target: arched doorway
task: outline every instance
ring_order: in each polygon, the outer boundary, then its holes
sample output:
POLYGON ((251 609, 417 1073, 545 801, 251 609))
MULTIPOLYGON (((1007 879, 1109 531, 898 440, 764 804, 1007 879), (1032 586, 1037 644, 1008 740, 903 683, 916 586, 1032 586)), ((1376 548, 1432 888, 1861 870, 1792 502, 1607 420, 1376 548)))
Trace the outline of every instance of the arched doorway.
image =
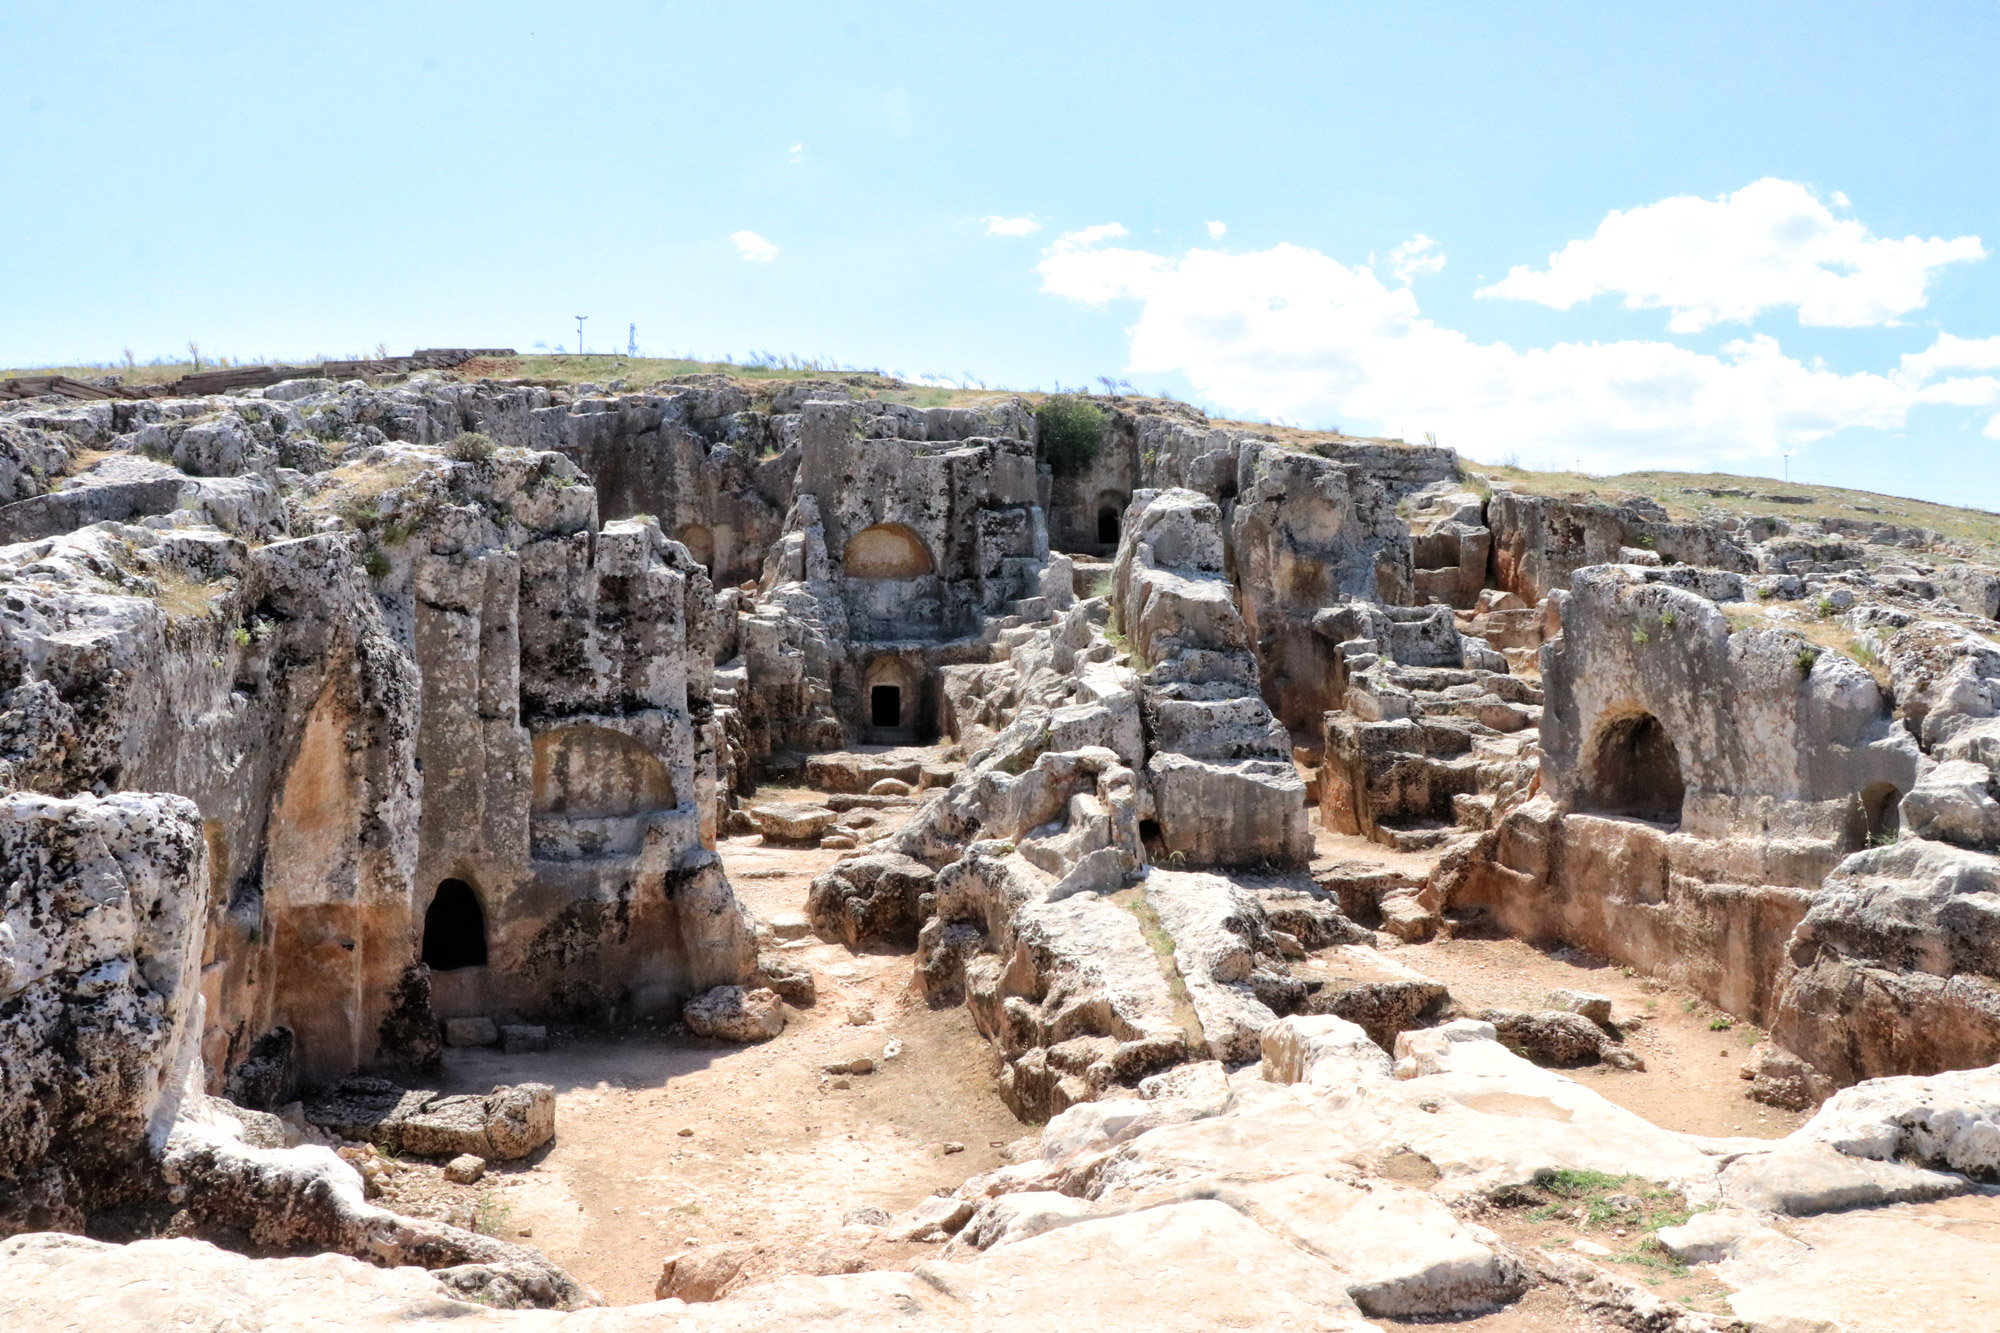
POLYGON ((865 708, 868 727, 877 741, 896 741, 913 736, 918 725, 921 678, 912 664, 893 654, 884 654, 870 662, 863 678, 865 708))
POLYGON ((1895 841, 1900 831, 1900 802, 1903 794, 1890 782, 1876 782, 1865 787, 1861 794, 1861 802, 1866 824, 1866 841, 1868 846, 1876 846, 1895 841))
POLYGON ((449 878, 441 882, 426 913, 421 958, 435 973, 486 965, 488 960, 485 916, 476 893, 464 880, 449 878))
POLYGON ((896 728, 902 726, 902 690, 898 684, 875 684, 870 687, 870 720, 873 727, 884 729, 896 728))
POLYGON ((843 572, 848 578, 894 580, 909 580, 933 573, 934 564, 931 556, 916 533, 906 526, 898 523, 884 523, 867 528, 855 534, 846 545, 842 559, 843 572))
POLYGON ((1665 822, 1679 822, 1685 791, 1676 748, 1659 720, 1650 713, 1640 712, 1617 717, 1600 727, 1590 766, 1589 806, 1596 810, 1665 822))
POLYGON ((1096 503, 1096 537, 1100 546, 1117 547, 1122 531, 1122 515, 1127 502, 1124 496, 1116 492, 1106 491, 1099 494, 1096 503))

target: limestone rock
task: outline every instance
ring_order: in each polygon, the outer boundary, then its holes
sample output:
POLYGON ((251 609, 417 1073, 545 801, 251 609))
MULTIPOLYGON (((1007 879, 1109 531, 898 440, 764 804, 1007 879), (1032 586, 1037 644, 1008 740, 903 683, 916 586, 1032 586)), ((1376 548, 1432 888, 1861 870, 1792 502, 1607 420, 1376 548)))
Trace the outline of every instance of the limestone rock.
POLYGON ((1901 809, 1904 824, 1913 835, 1974 847, 1990 847, 2000 842, 2000 802, 1992 797, 1993 771, 1985 764, 1961 759, 1945 761, 1929 768, 1903 798, 1901 809))
POLYGON ((892 1221, 886 1229, 887 1238, 898 1241, 923 1240, 941 1240, 957 1232, 970 1218, 977 1209, 973 1202, 949 1196, 932 1196, 892 1221))
POLYGON ((304 1119, 346 1138, 371 1142, 388 1151, 447 1158, 469 1153, 496 1161, 523 1158, 552 1139, 555 1131, 554 1090, 545 1084, 530 1083, 497 1088, 490 1094, 441 1096, 434 1091, 406 1090, 384 1079, 356 1076, 311 1092, 304 1101, 304 1119))
POLYGON ((447 1019, 444 1024, 444 1041, 447 1046, 458 1047, 477 1047, 497 1044, 500 1039, 500 1030, 492 1019, 482 1016, 447 1019))
POLYGON ((1801 1138, 1830 1144, 1845 1154, 1884 1161, 1911 1161, 1989 1181, 2000 1180, 2000 1065, 1922 1077, 1910 1076, 1870 1080, 1834 1094, 1798 1134, 1801 1138))
POLYGON ((500 1040, 504 1052, 509 1055, 544 1051, 549 1047, 547 1029, 540 1025, 511 1024, 500 1027, 500 1040))
POLYGON ((742 1242, 724 1242, 699 1247, 668 1257, 663 1263, 655 1294, 659 1300, 676 1299, 693 1303, 718 1301, 738 1280, 755 1247, 742 1242))
POLYGON ((1746 1095, 1754 1100, 1783 1109, 1802 1110, 1815 1108, 1835 1090, 1830 1080, 1799 1058, 1776 1047, 1765 1045, 1759 1047, 1742 1067, 1741 1076, 1752 1083, 1746 1095))
POLYGON ((1315 1086, 1340 1086, 1391 1077, 1392 1060, 1358 1025, 1333 1015, 1287 1017, 1265 1027, 1261 1037, 1263 1078, 1280 1084, 1304 1083, 1315 1086))
POLYGON ((0 798, 0 1015, 0 1234, 52 1227, 78 1227, 97 1192, 118 1183, 129 1171, 128 1163, 164 1142, 199 1042, 199 978, 209 865, 198 812, 182 797, 128 794, 63 800, 17 791, 0 798))
POLYGON ((476 1183, 484 1176, 487 1164, 485 1159, 473 1154, 463 1154, 454 1158, 446 1164, 444 1171, 446 1178, 454 1183, 468 1185, 476 1183))
POLYGON ((1602 1027, 1611 1023, 1612 1003, 1609 998, 1600 994, 1564 988, 1551 991, 1545 999, 1549 1008, 1579 1014, 1602 1027))
POLYGON ((836 822, 837 814, 825 807, 788 804, 755 806, 750 809, 749 817, 759 833, 774 843, 813 844, 836 822))
POLYGON ((824 938, 841 941, 851 948, 870 943, 914 944, 921 924, 918 901, 935 888, 935 872, 911 857, 894 852, 878 852, 845 861, 814 880, 807 898, 812 928, 824 938))
POLYGON ((1824 1143, 1786 1144, 1770 1152, 1744 1156, 1723 1170, 1720 1181, 1724 1198, 1746 1211, 1804 1216, 1840 1209, 1945 1198, 1966 1192, 1971 1187, 1964 1177, 1847 1155, 1824 1143))
POLYGON ((1924 839, 1910 839, 1849 855, 1827 878, 1789 941, 1771 1029, 1773 1038, 1838 1084, 1868 1077, 1983 1064, 2000 1041, 2000 1005, 1992 998, 2000 970, 2000 857, 1924 839))
POLYGON ((757 971, 752 978, 752 988, 768 989, 794 1007, 809 1007, 816 1002, 816 984, 811 970, 780 953, 767 952, 759 955, 757 971))
POLYGON ((783 1032, 786 1022, 780 999, 773 991, 765 989, 746 990, 739 986, 722 986, 713 989, 687 1002, 683 1011, 683 1020, 696 1035, 738 1042, 757 1042, 772 1039, 783 1032))
POLYGON ((1537 1063, 1564 1067, 1597 1062, 1603 1048, 1611 1044, 1596 1023, 1578 1013, 1555 1010, 1536 1012, 1505 1010, 1485 1010, 1478 1017, 1493 1025, 1501 1042, 1537 1063))
POLYGON ((1684 1265, 1711 1263, 1756 1256, 1767 1261, 1803 1253, 1807 1247, 1765 1224, 1757 1214, 1731 1207, 1696 1214, 1682 1225, 1662 1228, 1654 1234, 1662 1248, 1684 1265))

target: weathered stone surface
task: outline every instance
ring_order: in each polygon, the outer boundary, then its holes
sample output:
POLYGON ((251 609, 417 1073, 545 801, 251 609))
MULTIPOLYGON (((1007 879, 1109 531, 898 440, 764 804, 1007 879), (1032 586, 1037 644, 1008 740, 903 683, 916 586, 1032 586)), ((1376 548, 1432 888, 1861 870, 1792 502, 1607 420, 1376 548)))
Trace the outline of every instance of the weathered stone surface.
POLYGON ((194 805, 182 798, 125 794, 64 800, 13 792, 0 803, 0 1025, 0 1233, 82 1225, 85 1210, 109 1201, 138 1163, 161 1146, 178 1107, 190 1063, 198 1059, 201 941, 210 863, 194 805))
POLYGON ((459 1047, 472 1047, 495 1045, 500 1041, 500 1029, 492 1019, 480 1016, 446 1019, 444 1025, 444 1038, 446 1046, 459 1047))
POLYGON ((548 1085, 531 1083, 498 1088, 488 1095, 440 1095, 434 1091, 406 1090, 384 1079, 356 1076, 308 1093, 303 1105, 304 1119, 344 1138, 371 1142, 388 1151, 447 1158, 470 1153, 495 1161, 523 1158, 555 1137, 555 1093, 548 1085))
POLYGON ((1840 838, 1863 790, 1878 782, 1907 793, 1916 779, 1917 746, 1887 715, 1878 683, 1858 664, 1779 628, 1734 629, 1707 596, 1613 566, 1578 572, 1561 607, 1563 635, 1542 650, 1546 704, 1542 730, 1544 787, 1566 808, 1644 815, 1672 823, 1688 822, 1722 837, 1755 815, 1759 834, 1778 822, 1840 838), (1704 803, 1707 793, 1727 796, 1727 802, 1704 803))
POLYGON ((1680 1226, 1662 1228, 1654 1234, 1663 1249, 1681 1263, 1690 1265, 1754 1258, 1767 1261, 1803 1254, 1807 1247, 1764 1223, 1759 1214, 1735 1208, 1723 1208, 1696 1214, 1680 1226))
POLYGON ((887 851, 844 861, 812 882, 807 904, 813 929, 825 938, 838 940, 852 947, 868 943, 914 944, 922 924, 918 904, 922 896, 933 891, 936 876, 929 867, 911 857, 887 851))
POLYGON ((1280 1083, 1304 1083, 1319 1087, 1340 1086, 1388 1076, 1392 1069, 1392 1060, 1359 1026, 1335 1015, 1287 1017, 1266 1027, 1261 1035, 1261 1073, 1268 1080, 1280 1083))
POLYGON ((468 1185, 476 1183, 483 1178, 487 1164, 484 1158, 468 1153, 455 1157, 446 1164, 444 1173, 447 1179, 455 1183, 468 1185))
POLYGON ((1741 1076, 1752 1083, 1746 1095, 1759 1102, 1790 1110, 1812 1109, 1825 1100, 1834 1090, 1833 1082, 1797 1056, 1766 1044, 1759 1047, 1741 1069, 1741 1076))
POLYGON ((1797 1135, 1803 1139, 1830 1144, 1846 1155, 1885 1161, 1914 1162, 1988 1181, 2000 1179, 2000 1065, 1923 1077, 1896 1077, 1871 1080, 1836 1093, 1797 1135))
POLYGON ((766 838, 776 843, 814 844, 837 820, 836 813, 823 807, 796 805, 764 805, 750 808, 749 815, 753 825, 766 838))
POLYGON ((1613 1044, 1596 1024, 1580 1014, 1559 1010, 1540 1011, 1484 1010, 1477 1017, 1495 1026, 1498 1041, 1539 1064, 1564 1067, 1598 1062, 1604 1048, 1613 1044))
POLYGON ((1552 991, 1546 996, 1549 1008, 1579 1014, 1600 1026, 1610 1024, 1612 1015, 1612 1003, 1609 998, 1600 994, 1564 988, 1552 991))
POLYGON ((786 1022, 780 999, 774 992, 766 989, 746 990, 738 985, 715 988, 687 1002, 682 1019, 696 1035, 740 1042, 756 1042, 772 1039, 783 1032, 786 1022))
POLYGON ((1828 878, 1790 941, 1771 1035, 1838 1084, 1883 1074, 1922 1073, 1984 1063, 2000 1048, 2000 858, 1938 842, 1912 839, 1850 855, 1828 878))
POLYGON ((1190 491, 1139 492, 1128 514, 1115 567, 1115 605, 1119 624, 1147 672, 1142 704, 1157 740, 1146 771, 1165 854, 1191 865, 1305 864, 1311 843, 1302 782, 1291 764, 1288 735, 1258 693, 1258 670, 1231 586, 1225 577, 1220 512, 1212 500, 1190 491))
POLYGON ((364 1258, 385 1265, 411 1265, 444 1271, 439 1277, 460 1290, 489 1289, 502 1304, 568 1307, 599 1303, 596 1295, 536 1252, 427 1219, 402 1216, 365 1202, 362 1176, 353 1167, 325 1148, 258 1149, 243 1142, 240 1122, 213 1100, 196 1094, 177 1121, 159 1162, 171 1202, 185 1209, 194 1222, 238 1230, 264 1252, 295 1253, 322 1250, 364 1258))
POLYGON ((1962 1177, 1847 1155, 1824 1143, 1807 1143, 1743 1157, 1723 1170, 1720 1182, 1724 1197, 1734 1205, 1752 1212, 1804 1216, 1841 1209, 1943 1198, 1965 1192, 1971 1185, 1962 1177))

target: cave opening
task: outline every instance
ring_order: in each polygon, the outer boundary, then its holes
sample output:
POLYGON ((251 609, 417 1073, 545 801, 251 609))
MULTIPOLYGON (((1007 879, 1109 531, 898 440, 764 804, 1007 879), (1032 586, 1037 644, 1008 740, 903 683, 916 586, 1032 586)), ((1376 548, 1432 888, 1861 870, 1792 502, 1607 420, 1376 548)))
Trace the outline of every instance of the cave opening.
POLYGON ((474 889, 462 879, 448 878, 441 882, 426 913, 421 960, 436 973, 486 965, 488 956, 484 913, 474 889))
POLYGON ((900 686, 892 684, 875 684, 870 689, 871 725, 877 728, 895 729, 901 726, 902 710, 902 692, 900 686))
POLYGON ((1591 808, 1607 813, 1624 814, 1661 822, 1678 823, 1686 790, 1676 749, 1659 720, 1650 713, 1639 712, 1608 722, 1600 731, 1591 772, 1589 799, 1591 808))

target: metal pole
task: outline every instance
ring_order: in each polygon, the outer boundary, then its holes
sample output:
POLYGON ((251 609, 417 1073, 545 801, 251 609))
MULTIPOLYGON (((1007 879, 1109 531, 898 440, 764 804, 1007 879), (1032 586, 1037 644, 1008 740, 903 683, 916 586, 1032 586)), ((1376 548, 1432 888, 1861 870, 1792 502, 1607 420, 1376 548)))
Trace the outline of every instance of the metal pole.
POLYGON ((583 354, 584 350, 583 343, 583 324, 587 317, 583 315, 576 316, 579 328, 578 349, 579 357, 583 354))

